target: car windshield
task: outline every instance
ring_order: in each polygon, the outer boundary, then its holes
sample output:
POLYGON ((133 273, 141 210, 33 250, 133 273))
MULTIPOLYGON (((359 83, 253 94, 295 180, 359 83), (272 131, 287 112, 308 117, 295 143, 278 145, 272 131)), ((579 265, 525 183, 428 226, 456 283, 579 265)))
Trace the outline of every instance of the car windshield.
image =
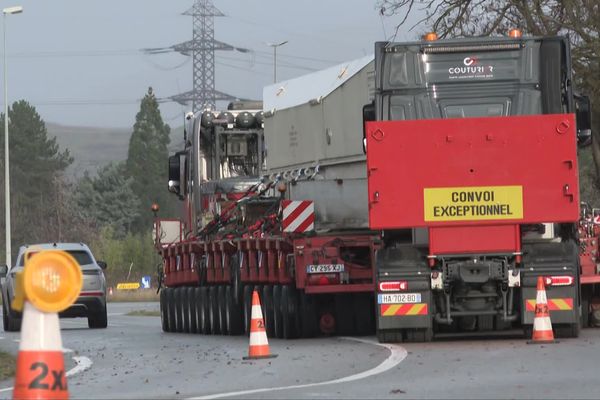
MULTIPOLYGON (((67 250, 66 252, 70 254, 80 265, 92 264, 93 262, 90 253, 84 250, 67 250)), ((21 255, 18 260, 16 266, 23 266, 24 255, 21 255)), ((34 255, 37 252, 30 252, 29 255, 30 256, 34 255)), ((26 254, 28 253, 23 253, 26 254)))

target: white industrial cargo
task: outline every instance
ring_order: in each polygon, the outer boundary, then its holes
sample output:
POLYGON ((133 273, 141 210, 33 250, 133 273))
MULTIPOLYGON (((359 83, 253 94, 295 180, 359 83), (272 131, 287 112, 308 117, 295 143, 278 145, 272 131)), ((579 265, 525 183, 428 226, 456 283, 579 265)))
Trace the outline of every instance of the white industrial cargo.
POLYGON ((266 87, 263 92, 263 101, 265 114, 264 131, 267 150, 267 169, 269 174, 317 168, 318 172, 311 180, 299 180, 289 187, 290 200, 313 200, 315 204, 315 229, 322 230, 368 228, 368 211, 365 157, 362 146, 363 132, 362 107, 373 100, 374 74, 373 55, 363 58, 290 80, 266 87))

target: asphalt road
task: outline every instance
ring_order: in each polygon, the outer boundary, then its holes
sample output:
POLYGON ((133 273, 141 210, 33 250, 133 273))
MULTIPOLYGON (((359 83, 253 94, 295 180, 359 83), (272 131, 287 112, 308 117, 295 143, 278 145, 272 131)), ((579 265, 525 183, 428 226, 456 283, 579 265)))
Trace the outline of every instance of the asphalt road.
MULTIPOLYGON (((70 373, 68 380, 71 398, 305 398, 596 398, 600 397, 598 367, 600 363, 600 330, 584 330, 579 339, 566 339, 555 345, 527 345, 523 339, 466 340, 444 340, 426 344, 378 345, 374 338, 327 338, 287 341, 270 339, 271 350, 278 358, 256 361, 242 361, 247 352, 247 338, 166 333, 161 332, 159 317, 134 317, 124 315, 131 310, 158 310, 158 303, 111 303, 109 307, 109 325, 107 329, 89 330, 84 319, 61 319, 66 368, 70 373)), ((4 332, 0 334, 0 350, 17 354, 19 334, 4 332)), ((0 398, 11 398, 12 381, 0 382, 0 398)))

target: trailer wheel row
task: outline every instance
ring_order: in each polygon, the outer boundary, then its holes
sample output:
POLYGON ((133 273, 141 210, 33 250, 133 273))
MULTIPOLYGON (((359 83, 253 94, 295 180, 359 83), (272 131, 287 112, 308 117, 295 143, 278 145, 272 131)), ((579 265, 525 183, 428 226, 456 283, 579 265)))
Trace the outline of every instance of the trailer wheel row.
POLYGON ((340 294, 332 297, 333 305, 323 296, 320 301, 315 295, 308 295, 290 285, 244 285, 238 302, 235 286, 215 286, 163 288, 160 294, 161 326, 164 332, 235 335, 249 334, 252 304, 252 294, 255 289, 260 295, 263 316, 268 337, 289 339, 302 337, 307 338, 314 337, 321 331, 343 335, 361 335, 372 334, 374 325, 372 301, 367 294, 340 294), (325 327, 321 326, 321 319, 325 319, 325 327))

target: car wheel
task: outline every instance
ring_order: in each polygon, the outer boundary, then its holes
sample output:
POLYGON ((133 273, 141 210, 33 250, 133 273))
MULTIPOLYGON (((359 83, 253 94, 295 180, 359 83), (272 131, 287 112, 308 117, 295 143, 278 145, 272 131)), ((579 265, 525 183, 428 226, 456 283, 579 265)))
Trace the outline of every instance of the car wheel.
POLYGON ((4 299, 4 295, 2 299, 3 323, 3 327, 4 331, 8 331, 8 314, 6 306, 6 302, 4 299))
POLYGON ((107 326, 107 311, 106 306, 105 304, 104 309, 104 310, 98 313, 95 313, 88 316, 88 327, 91 328, 95 329, 100 328, 106 328, 107 326))
POLYGON ((22 319, 17 317, 13 316, 9 305, 7 301, 4 301, 3 297, 3 327, 6 332, 16 332, 20 331, 22 319))

